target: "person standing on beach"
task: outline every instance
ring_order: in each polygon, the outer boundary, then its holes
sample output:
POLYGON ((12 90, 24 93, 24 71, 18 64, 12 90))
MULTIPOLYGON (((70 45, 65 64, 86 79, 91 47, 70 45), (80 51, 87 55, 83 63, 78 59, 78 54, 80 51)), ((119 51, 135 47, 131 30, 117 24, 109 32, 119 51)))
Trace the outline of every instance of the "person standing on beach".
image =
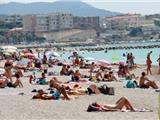
POLYGON ((146 64, 147 66, 147 76, 149 73, 149 71, 152 76, 151 66, 152 68, 152 62, 150 58, 150 56, 152 52, 153 51, 150 51, 147 56, 146 64))
POLYGON ((160 54, 159 57, 157 60, 159 67, 158 74, 160 74, 160 54))

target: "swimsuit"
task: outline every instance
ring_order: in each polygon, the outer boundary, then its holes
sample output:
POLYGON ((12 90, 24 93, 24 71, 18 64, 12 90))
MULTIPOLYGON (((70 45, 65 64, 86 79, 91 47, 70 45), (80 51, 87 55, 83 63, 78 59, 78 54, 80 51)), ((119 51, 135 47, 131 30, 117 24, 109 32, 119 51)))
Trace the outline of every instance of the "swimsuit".
POLYGON ((53 92, 52 96, 56 98, 57 99, 59 99, 61 94, 57 89, 53 92))

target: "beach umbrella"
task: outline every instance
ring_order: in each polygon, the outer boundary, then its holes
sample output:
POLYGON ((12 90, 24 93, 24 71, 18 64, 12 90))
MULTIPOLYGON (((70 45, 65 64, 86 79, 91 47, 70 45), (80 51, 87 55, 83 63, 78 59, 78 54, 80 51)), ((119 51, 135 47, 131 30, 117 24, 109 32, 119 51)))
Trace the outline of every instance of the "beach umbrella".
POLYGON ((30 58, 36 57, 33 55, 35 54, 30 53, 25 53, 24 55, 30 58))
POLYGON ((12 54, 7 52, 2 53, 6 56, 12 56, 12 54))
POLYGON ((50 51, 46 53, 46 56, 49 57, 54 56, 55 57, 59 57, 60 56, 57 52, 51 51, 50 51))
POLYGON ((18 52, 14 49, 7 49, 3 51, 6 53, 11 53, 12 54, 18 52))
POLYGON ((1 48, 5 50, 10 49, 18 50, 17 49, 17 48, 13 46, 2 46, 1 48))

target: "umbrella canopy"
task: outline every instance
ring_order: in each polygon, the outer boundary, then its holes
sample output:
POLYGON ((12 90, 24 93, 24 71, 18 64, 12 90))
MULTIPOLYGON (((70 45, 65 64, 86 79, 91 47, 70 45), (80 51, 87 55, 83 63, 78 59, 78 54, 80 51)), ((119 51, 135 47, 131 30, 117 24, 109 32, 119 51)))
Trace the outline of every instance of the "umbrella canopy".
POLYGON ((35 57, 34 54, 30 53, 25 53, 24 55, 28 57, 35 57))
POLYGON ((35 55, 31 53, 25 53, 26 56, 30 56, 33 57, 35 55))
POLYGON ((7 52, 2 53, 6 56, 12 56, 12 54, 7 52))
POLYGON ((17 48, 13 46, 2 46, 1 48, 4 50, 10 49, 17 50, 17 48))
POLYGON ((18 52, 14 49, 7 49, 2 52, 7 53, 11 53, 12 54, 18 52))
POLYGON ((51 57, 52 56, 57 57, 61 56, 56 52, 52 51, 48 51, 46 54, 47 57, 51 57))

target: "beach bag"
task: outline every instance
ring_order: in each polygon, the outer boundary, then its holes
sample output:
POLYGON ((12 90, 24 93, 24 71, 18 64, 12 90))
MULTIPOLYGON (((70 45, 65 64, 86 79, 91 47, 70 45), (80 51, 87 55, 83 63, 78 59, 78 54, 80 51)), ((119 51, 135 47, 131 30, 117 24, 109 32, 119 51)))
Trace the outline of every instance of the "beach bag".
POLYGON ((127 88, 136 88, 137 86, 136 82, 129 80, 126 85, 127 88))
POLYGON ((99 90, 102 94, 107 94, 108 92, 108 86, 105 84, 103 85, 98 88, 99 90))
POLYGON ((114 95, 115 93, 114 87, 109 87, 108 90, 108 95, 114 95))
POLYGON ((114 95, 115 94, 114 89, 114 87, 109 87, 105 84, 103 85, 102 86, 98 88, 102 94, 109 95, 114 95))

